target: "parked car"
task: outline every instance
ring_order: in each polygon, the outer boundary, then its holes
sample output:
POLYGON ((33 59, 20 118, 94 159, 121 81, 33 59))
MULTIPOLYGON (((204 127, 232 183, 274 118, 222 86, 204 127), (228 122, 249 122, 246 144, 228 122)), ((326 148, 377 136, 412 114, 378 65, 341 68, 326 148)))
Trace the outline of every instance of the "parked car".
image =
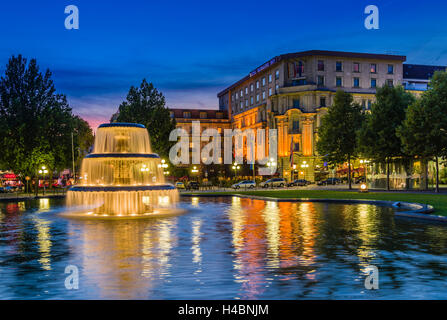
POLYGON ((341 182, 341 180, 337 178, 328 178, 328 179, 316 182, 318 183, 316 184, 320 186, 323 185, 333 185, 340 184, 341 182))
POLYGON ((186 187, 184 183, 179 181, 175 183, 175 187, 178 189, 186 189, 186 187))
POLYGON ((310 184, 311 184, 311 182, 304 179, 297 179, 287 184, 288 187, 301 186, 306 186, 310 184))
POLYGON ((252 180, 245 180, 241 181, 232 185, 232 188, 235 189, 241 189, 239 188, 246 189, 252 189, 256 187, 256 183, 252 180))
POLYGON ((188 183, 188 185, 187 189, 192 190, 199 190, 200 185, 199 184, 199 183, 195 181, 192 181, 188 183))
POLYGON ((358 177, 354 179, 354 183, 357 184, 366 182, 366 180, 364 176, 360 176, 362 177, 358 177))
POLYGON ((282 178, 273 178, 271 179, 270 179, 261 183, 260 186, 261 187, 265 188, 272 187, 284 187, 286 184, 286 180, 282 178))
POLYGON ((13 188, 10 186, 6 186, 4 187, 0 187, 0 193, 8 193, 13 192, 13 188))

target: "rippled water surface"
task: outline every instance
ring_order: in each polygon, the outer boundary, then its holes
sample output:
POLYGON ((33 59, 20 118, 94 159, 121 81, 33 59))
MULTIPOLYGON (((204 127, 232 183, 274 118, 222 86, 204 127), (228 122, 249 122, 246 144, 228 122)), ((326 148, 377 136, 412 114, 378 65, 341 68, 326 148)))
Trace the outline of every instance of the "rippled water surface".
POLYGON ((63 211, 63 201, 43 199, 16 203, 0 202, 0 299, 247 299, 447 299, 447 225, 427 223, 394 217, 392 208, 359 204, 291 203, 232 198, 194 198, 183 199, 180 205, 191 210, 182 216, 145 220, 115 221, 88 221, 70 220, 57 215, 63 211), (379 268, 379 290, 365 290, 365 269, 369 264, 379 268), (67 276, 64 272, 68 265, 75 265, 79 271, 79 290, 66 290, 64 283, 67 276))

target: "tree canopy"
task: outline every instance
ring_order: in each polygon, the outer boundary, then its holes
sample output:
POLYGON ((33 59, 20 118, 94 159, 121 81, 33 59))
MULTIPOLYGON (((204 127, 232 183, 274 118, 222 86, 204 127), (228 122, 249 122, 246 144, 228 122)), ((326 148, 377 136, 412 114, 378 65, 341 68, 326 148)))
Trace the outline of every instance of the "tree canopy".
POLYGON ((156 89, 152 83, 148 83, 144 78, 139 88, 132 86, 129 91, 126 100, 119 105, 118 113, 112 117, 111 121, 138 123, 145 125, 149 133, 150 137, 152 150, 162 156, 167 157, 170 149, 173 143, 169 141, 169 135, 171 131, 175 129, 175 120, 170 117, 169 109, 165 105, 165 98, 163 94, 156 89))
POLYGON ((353 102, 352 94, 339 90, 335 94, 333 105, 328 109, 328 113, 322 117, 320 126, 318 132, 319 138, 317 142, 317 151, 327 161, 333 165, 348 162, 348 176, 349 188, 351 188, 350 163, 357 153, 357 131, 360 127, 363 120, 363 116, 361 106, 353 102))
POLYGON ((65 96, 57 93, 51 78, 52 74, 48 69, 45 73, 41 73, 35 59, 28 61, 20 55, 10 57, 4 75, 0 80, 0 164, 2 168, 12 170, 18 174, 36 177, 38 169, 42 164, 53 170, 59 170, 71 167, 72 154, 71 147, 71 133, 78 130, 74 142, 76 147, 90 143, 92 138, 91 130, 83 120, 73 115, 65 96))
POLYGON ((402 124, 397 130, 397 136, 401 139, 403 149, 408 155, 420 157, 424 159, 436 158, 436 190, 439 191, 438 161, 438 157, 447 157, 447 72, 436 72, 431 80, 429 90, 423 93, 420 99, 411 104, 407 110, 406 117, 402 124))

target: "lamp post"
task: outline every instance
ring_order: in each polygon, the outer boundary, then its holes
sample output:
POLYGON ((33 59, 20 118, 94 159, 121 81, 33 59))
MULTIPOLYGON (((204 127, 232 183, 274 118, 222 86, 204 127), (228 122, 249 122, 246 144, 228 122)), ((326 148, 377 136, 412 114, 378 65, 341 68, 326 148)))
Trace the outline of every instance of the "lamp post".
POLYGON ((305 172, 309 166, 309 164, 307 164, 307 161, 303 161, 301 165, 302 170, 304 171, 302 173, 303 175, 304 180, 305 178, 304 170, 305 172))
POLYGON ((235 179, 237 175, 237 170, 241 169, 240 168, 240 166, 235 162, 232 167, 232 168, 235 172, 235 179))
POLYGON ((273 169, 276 165, 276 163, 275 163, 273 158, 270 158, 269 162, 267 162, 267 167, 269 167, 271 172, 271 177, 273 174, 273 170, 275 169, 273 169))
POLYGON ((44 187, 43 191, 43 195, 45 195, 45 191, 46 187, 45 183, 46 181, 46 174, 48 173, 48 169, 47 171, 46 166, 42 166, 40 170, 39 169, 39 174, 43 174, 43 187, 44 187))

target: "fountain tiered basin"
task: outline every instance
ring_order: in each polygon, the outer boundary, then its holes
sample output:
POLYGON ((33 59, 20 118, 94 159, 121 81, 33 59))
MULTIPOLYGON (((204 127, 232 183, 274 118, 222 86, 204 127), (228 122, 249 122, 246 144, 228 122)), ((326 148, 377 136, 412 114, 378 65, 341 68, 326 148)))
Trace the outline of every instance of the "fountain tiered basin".
POLYGON ((96 216, 116 218, 123 217, 142 217, 160 214, 169 214, 175 211, 172 207, 178 200, 178 192, 174 186, 165 182, 161 160, 157 154, 151 152, 150 142, 148 132, 144 125, 131 123, 109 123, 100 125, 96 134, 93 152, 83 159, 80 177, 80 183, 69 190, 67 194, 67 206, 75 209, 71 214, 82 217, 96 216), (77 212, 75 208, 83 208, 77 212))

